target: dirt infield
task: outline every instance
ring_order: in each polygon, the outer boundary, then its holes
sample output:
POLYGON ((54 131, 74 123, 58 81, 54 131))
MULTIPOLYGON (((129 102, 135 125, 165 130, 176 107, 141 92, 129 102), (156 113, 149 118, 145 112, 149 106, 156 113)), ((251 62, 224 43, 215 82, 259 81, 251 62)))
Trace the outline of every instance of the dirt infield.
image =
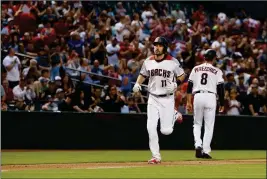
MULTIPOLYGON (((21 170, 44 169, 93 169, 114 168, 121 168, 142 167, 149 167, 153 165, 149 165, 145 162, 128 162, 126 163, 86 163, 64 164, 47 164, 25 165, 3 165, 2 167, 2 171, 4 172, 8 171, 21 170)), ((212 160, 190 161, 183 161, 167 162, 163 162, 159 165, 168 166, 191 165, 216 165, 237 164, 266 164, 266 160, 262 159, 257 159, 253 160, 212 160)))

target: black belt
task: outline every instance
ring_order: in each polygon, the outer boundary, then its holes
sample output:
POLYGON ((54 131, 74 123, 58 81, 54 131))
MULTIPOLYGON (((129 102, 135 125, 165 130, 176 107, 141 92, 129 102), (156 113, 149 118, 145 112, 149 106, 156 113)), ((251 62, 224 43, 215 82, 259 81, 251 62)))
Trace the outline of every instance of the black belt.
POLYGON ((208 91, 203 91, 202 90, 194 92, 195 94, 198 93, 211 93, 216 94, 214 92, 208 91))
POLYGON ((158 95, 150 93, 152 95, 156 97, 166 97, 172 95, 173 95, 173 93, 167 94, 158 95))

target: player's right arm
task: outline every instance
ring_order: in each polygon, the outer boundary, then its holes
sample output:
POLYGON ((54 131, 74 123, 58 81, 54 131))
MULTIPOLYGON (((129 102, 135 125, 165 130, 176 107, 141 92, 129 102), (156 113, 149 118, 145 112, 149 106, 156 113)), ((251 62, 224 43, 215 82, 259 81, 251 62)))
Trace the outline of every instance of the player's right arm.
POLYGON ((139 75, 136 82, 137 83, 140 85, 144 82, 146 78, 142 75, 139 74, 139 75))
POLYGON ((133 92, 136 92, 141 91, 141 84, 145 81, 146 77, 150 76, 149 75, 148 72, 146 68, 146 61, 144 61, 144 62, 141 69, 140 73, 135 84, 133 88, 133 92))

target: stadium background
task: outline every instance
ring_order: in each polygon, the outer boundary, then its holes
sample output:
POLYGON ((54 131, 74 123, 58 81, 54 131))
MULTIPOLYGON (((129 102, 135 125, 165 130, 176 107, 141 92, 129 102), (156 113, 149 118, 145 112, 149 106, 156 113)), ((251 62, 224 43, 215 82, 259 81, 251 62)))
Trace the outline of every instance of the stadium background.
MULTIPOLYGON (((1 80, 5 94, 2 101, 2 110, 59 111, 140 113, 146 111, 147 94, 144 86, 143 94, 132 94, 131 90, 144 59, 149 55, 153 53, 151 43, 157 36, 163 35, 170 41, 169 52, 179 60, 188 75, 194 65, 201 63, 205 48, 216 48, 219 58, 217 64, 225 73, 226 88, 225 101, 225 114, 232 115, 266 115, 266 28, 265 13, 261 2, 250 3, 246 2, 240 4, 228 2, 204 2, 200 3, 192 2, 153 2, 149 3, 139 2, 116 2, 96 1, 91 2, 85 1, 81 4, 77 1, 64 3, 59 1, 55 2, 25 2, 2 2, 2 61, 7 55, 3 50, 13 47, 22 65, 19 78, 14 83, 9 79, 5 80, 7 74, 5 66, 2 62, 1 80), (25 95, 20 96, 12 90, 19 82, 23 82, 21 89, 26 87, 25 95), (259 89, 255 98, 250 93, 255 88, 259 89), (253 106, 256 114, 252 114, 249 105, 253 106), (70 101, 69 105, 64 103, 67 96, 70 101), (124 26, 127 27, 121 32, 115 32, 124 26), (238 83, 243 79, 243 84, 238 83)), ((182 114, 188 114, 185 108, 185 99, 187 82, 185 81, 176 92, 176 106, 182 114)))
POLYGON ((158 177, 171 178, 242 177, 266 178, 266 144, 264 140, 266 124, 266 95, 267 23, 266 2, 191 2, 183 1, 178 3, 170 1, 154 2, 133 1, 127 2, 93 1, 45 1, 13 1, 1 1, 1 136, 2 178, 51 178, 59 177, 78 178, 114 177, 118 178, 139 177, 151 178, 158 177), (159 135, 161 148, 164 160, 161 166, 148 168, 144 161, 150 157, 146 127, 146 104, 147 96, 145 84, 142 93, 134 95, 131 90, 144 59, 153 53, 151 43, 155 37, 163 35, 170 41, 169 52, 179 60, 188 74, 193 66, 202 62, 205 49, 215 48, 219 57, 216 65, 224 71, 226 93, 225 98, 225 112, 216 116, 214 136, 212 143, 214 161, 195 161, 192 130, 193 117, 185 110, 186 80, 176 92, 177 107, 184 116, 184 123, 176 124, 173 134, 169 136, 159 135), (17 56, 17 62, 12 65, 14 56, 17 56), (6 68, 11 64, 11 73, 6 68), (84 149, 78 151, 65 149, 84 149), (21 70, 17 68, 20 62, 21 70))

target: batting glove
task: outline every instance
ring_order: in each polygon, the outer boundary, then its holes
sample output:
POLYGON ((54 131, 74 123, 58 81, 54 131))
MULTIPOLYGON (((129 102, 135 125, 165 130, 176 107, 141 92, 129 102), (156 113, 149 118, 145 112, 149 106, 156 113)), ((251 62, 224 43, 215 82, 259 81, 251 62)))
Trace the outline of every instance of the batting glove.
POLYGON ((177 84, 173 82, 169 82, 166 87, 167 92, 168 94, 173 93, 175 92, 177 88, 177 84))
POLYGON ((141 91, 142 89, 140 85, 141 84, 136 83, 133 88, 133 92, 136 92, 134 93, 141 91))

